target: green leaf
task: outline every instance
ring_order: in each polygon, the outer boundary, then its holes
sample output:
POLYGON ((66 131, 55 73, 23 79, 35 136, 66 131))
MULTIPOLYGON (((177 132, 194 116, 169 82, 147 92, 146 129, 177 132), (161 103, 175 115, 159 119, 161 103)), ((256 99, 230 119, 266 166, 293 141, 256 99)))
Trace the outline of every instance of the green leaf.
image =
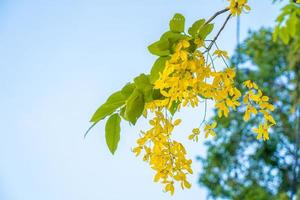
POLYGON ((283 22, 284 18, 285 20, 286 15, 286 14, 287 13, 283 12, 276 18, 276 22, 280 23, 283 22))
POLYGON ((153 90, 153 86, 150 82, 149 75, 141 74, 133 80, 137 89, 143 93, 144 98, 145 102, 148 102, 153 100, 152 96, 153 90))
POLYGON ((144 90, 144 88, 150 85, 151 85, 149 80, 149 76, 145 74, 140 74, 140 75, 134 78, 134 81, 136 88, 142 91, 144 90))
POLYGON ((212 31, 214 27, 214 24, 207 24, 203 26, 199 29, 197 36, 202 39, 204 40, 212 31))
POLYGON ((180 103, 180 101, 173 101, 171 107, 170 106, 169 110, 172 115, 174 115, 178 108, 178 106, 180 103))
POLYGON ((124 120, 129 121, 126 117, 125 115, 126 107, 125 105, 124 108, 123 106, 120 110, 120 115, 124 120))
POLYGON ((185 21, 185 17, 182 14, 176 13, 172 19, 171 19, 169 23, 170 29, 173 32, 178 32, 176 33, 184 32, 185 21))
POLYGON ((144 109, 144 105, 145 103, 143 95, 141 91, 137 89, 136 88, 128 99, 126 103, 125 118, 127 119, 134 125, 139 117, 141 116, 144 109))
POLYGON ((290 40, 288 32, 286 27, 283 27, 279 32, 279 36, 284 43, 284 44, 288 44, 289 42, 289 38, 290 40))
POLYGON ((169 45, 169 44, 168 40, 160 40, 156 42, 155 42, 149 46, 148 47, 149 52, 155 55, 160 56, 166 56, 170 54, 169 45))
POLYGON ((192 36, 194 37, 197 33, 198 35, 198 33, 200 29, 205 23, 205 19, 199 19, 201 20, 197 20, 192 26, 192 27, 189 28, 188 33, 192 36))
POLYGON ((297 21, 298 20, 296 15, 294 13, 287 22, 287 28, 289 31, 290 36, 293 37, 294 37, 296 33, 296 29, 297 21))
POLYGON ((178 40, 184 39, 188 38, 188 36, 180 34, 181 33, 175 33, 171 31, 168 31, 166 32, 162 35, 160 39, 162 40, 166 40, 169 41, 169 42, 171 45, 175 43, 177 43, 178 40))
POLYGON ((150 82, 153 83, 159 78, 159 73, 164 71, 162 70, 164 70, 166 61, 169 60, 169 57, 159 57, 155 62, 152 67, 150 74, 150 82))
POLYGON ((146 103, 152 101, 153 99, 153 87, 152 86, 150 87, 146 87, 143 92, 144 98, 144 100, 146 103))
POLYGON ((99 107, 92 117, 90 121, 93 122, 98 122, 103 119, 107 116, 112 114, 117 109, 126 103, 125 102, 126 99, 120 90, 117 92, 113 93, 107 100, 104 104, 99 107))
POLYGON ((111 153, 114 154, 117 148, 120 138, 120 125, 121 119, 119 115, 120 114, 114 114, 110 116, 106 123, 105 130, 105 136, 107 145, 111 153))
POLYGON ((133 83, 129 83, 127 84, 122 88, 121 92, 122 94, 126 99, 131 95, 135 88, 135 84, 133 83))
POLYGON ((279 26, 276 26, 273 33, 272 38, 273 42, 276 42, 278 38, 279 30, 279 26))
POLYGON ((161 100, 165 98, 162 94, 161 94, 159 89, 153 89, 153 95, 152 93, 153 100, 161 100))

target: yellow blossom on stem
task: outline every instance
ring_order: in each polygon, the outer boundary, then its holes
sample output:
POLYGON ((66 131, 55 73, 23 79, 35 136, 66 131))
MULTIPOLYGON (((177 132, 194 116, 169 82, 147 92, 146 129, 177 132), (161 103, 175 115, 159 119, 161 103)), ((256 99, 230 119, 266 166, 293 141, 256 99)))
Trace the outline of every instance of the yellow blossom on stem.
POLYGON ((182 120, 177 119, 173 122, 165 116, 159 107, 154 113, 155 117, 148 121, 151 127, 148 131, 145 132, 141 131, 142 135, 137 141, 137 147, 134 148, 133 151, 138 157, 143 151, 143 161, 148 162, 152 169, 156 171, 154 178, 155 182, 161 181, 161 183, 165 185, 165 192, 170 192, 173 196, 174 190, 174 185, 175 181, 179 182, 183 188, 189 188, 190 186, 186 178, 186 174, 193 174, 191 167, 192 160, 186 158, 186 150, 182 144, 172 139, 171 137, 174 127, 180 124, 182 120))
POLYGON ((258 134, 257 139, 259 139, 264 138, 262 139, 267 140, 269 139, 269 135, 268 131, 271 126, 276 124, 276 122, 270 113, 270 111, 274 111, 274 106, 268 102, 270 97, 263 95, 263 93, 255 83, 249 80, 242 84, 250 90, 244 95, 243 102, 247 107, 244 116, 244 120, 247 121, 251 118, 251 113, 255 116, 258 114, 258 110, 263 115, 265 123, 260 125, 259 128, 257 128, 253 129, 254 132, 258 134), (267 124, 270 123, 270 125, 267 124))
POLYGON ((249 80, 245 81, 243 83, 244 87, 245 86, 249 89, 255 88, 253 89, 258 89, 258 86, 253 82, 249 80))
POLYGON ((266 124, 268 123, 262 123, 264 124, 260 124, 258 128, 253 128, 253 132, 257 133, 257 139, 261 139, 262 138, 263 140, 267 140, 269 139, 269 135, 268 130, 270 126, 271 125, 266 124))
MULTIPOLYGON (((182 144, 172 139, 172 130, 181 123, 181 119, 172 120, 168 115, 170 108, 178 110, 182 107, 196 107, 200 102, 200 98, 214 100, 219 117, 228 117, 230 111, 235 110, 241 105, 240 98, 243 98, 243 104, 246 108, 244 117, 245 121, 258 114, 258 110, 264 116, 265 120, 264 124, 253 130, 258 134, 258 139, 268 140, 268 130, 271 125, 276 123, 269 111, 274 111, 274 106, 269 103, 269 98, 265 96, 255 83, 249 80, 242 83, 248 90, 243 97, 240 91, 235 85, 235 78, 236 74, 234 68, 227 68, 222 71, 216 71, 211 64, 207 63, 203 54, 199 51, 189 52, 190 41, 186 40, 181 40, 174 47, 174 52, 166 62, 163 71, 159 72, 159 77, 153 84, 154 89, 159 91, 162 98, 145 103, 145 116, 154 115, 154 117, 149 121, 150 129, 141 132, 141 136, 137 141, 137 145, 133 150, 136 156, 142 155, 143 161, 148 162, 151 167, 155 172, 154 181, 164 184, 165 191, 173 194, 175 190, 175 184, 178 183, 183 189, 192 187, 187 179, 187 175, 193 173, 191 166, 192 160, 186 158, 186 150, 182 144)), ((218 126, 216 122, 210 124, 206 124, 204 128, 205 138, 216 135, 214 129, 218 126)), ((189 139, 197 142, 200 132, 199 128, 194 128, 188 138, 189 139)), ((217 50, 214 54, 218 57, 228 58, 226 51, 217 50)), ((193 41, 200 45, 202 41, 193 41)))
POLYGON ((227 0, 229 1, 229 5, 228 7, 232 15, 235 16, 240 15, 244 8, 246 11, 250 11, 251 9, 249 5, 247 4, 248 0, 227 0))
POLYGON ((199 38, 196 38, 194 42, 197 46, 198 48, 204 46, 204 40, 199 38))
POLYGON ((218 57, 223 57, 224 58, 229 59, 229 57, 227 51, 225 51, 217 49, 217 50, 214 51, 213 55, 216 55, 218 57))
POLYGON ((214 137, 216 134, 214 130, 212 129, 216 128, 217 124, 218 123, 214 122, 211 124, 206 124, 205 129, 204 127, 205 134, 205 138, 206 138, 210 135, 214 137))
POLYGON ((200 133, 200 132, 199 128, 195 128, 192 130, 192 133, 193 134, 189 135, 188 139, 191 140, 198 142, 198 137, 200 133))

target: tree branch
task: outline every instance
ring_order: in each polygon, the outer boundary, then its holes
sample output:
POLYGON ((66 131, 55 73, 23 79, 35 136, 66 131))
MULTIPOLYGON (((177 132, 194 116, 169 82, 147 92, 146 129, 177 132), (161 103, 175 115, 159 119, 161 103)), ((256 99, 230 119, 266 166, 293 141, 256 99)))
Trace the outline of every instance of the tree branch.
POLYGON ((211 42, 207 48, 203 53, 209 52, 213 45, 216 41, 221 33, 225 27, 229 20, 232 15, 233 14, 229 14, 226 19, 222 26, 215 37, 214 38, 211 42))
POLYGON ((205 24, 207 24, 214 20, 217 16, 222 14, 228 11, 230 9, 226 8, 217 12, 210 18, 208 20, 205 24))

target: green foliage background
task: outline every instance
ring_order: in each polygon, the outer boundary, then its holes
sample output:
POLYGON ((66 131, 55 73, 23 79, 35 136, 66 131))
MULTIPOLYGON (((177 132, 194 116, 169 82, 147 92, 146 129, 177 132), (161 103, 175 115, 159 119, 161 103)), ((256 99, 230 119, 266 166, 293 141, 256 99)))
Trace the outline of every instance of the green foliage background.
POLYGON ((242 44, 240 49, 237 49, 235 55, 232 59, 232 64, 236 65, 237 58, 241 58, 237 77, 239 86, 246 80, 255 80, 260 87, 264 88, 264 92, 273 100, 276 107, 274 115, 277 125, 273 127, 269 141, 265 142, 256 140, 251 131, 254 126, 262 120, 258 117, 248 122, 244 122, 241 112, 234 112, 227 118, 214 118, 218 123, 217 131, 218 135, 214 140, 206 143, 208 149, 206 158, 199 158, 203 166, 200 176, 199 183, 209 189, 209 195, 211 199, 220 199, 267 200, 272 199, 280 200, 289 199, 299 191, 300 177, 298 160, 299 154, 298 147, 299 149, 299 103, 300 57, 296 58, 290 55, 300 52, 299 48, 295 50, 293 42, 298 42, 298 38, 293 39, 286 44, 280 40, 273 41, 272 29, 262 29, 257 32, 250 32, 248 37, 242 44))

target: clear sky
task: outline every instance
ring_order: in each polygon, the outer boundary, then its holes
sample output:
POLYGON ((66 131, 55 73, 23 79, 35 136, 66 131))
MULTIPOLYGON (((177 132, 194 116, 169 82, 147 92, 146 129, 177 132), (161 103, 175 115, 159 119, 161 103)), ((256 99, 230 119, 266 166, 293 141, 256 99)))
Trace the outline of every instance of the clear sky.
MULTIPOLYGON (((72 0, 28 0, 24 1, 0 0, 0 7, 0 126, 0 200, 141 200, 161 200, 166 199, 181 200, 185 199, 194 200, 206 199, 206 191, 197 184, 198 174, 200 167, 195 158, 198 155, 205 155, 204 138, 197 144, 187 143, 187 137, 192 127, 197 126, 203 115, 203 106, 195 111, 182 111, 183 125, 173 133, 186 144, 191 157, 194 161, 193 166, 195 173, 190 179, 194 185, 191 190, 179 191, 172 197, 162 192, 162 185, 153 183, 153 174, 149 166, 134 156, 131 152, 140 129, 145 128, 145 122, 140 121, 135 128, 122 123, 121 141, 115 156, 111 156, 106 146, 104 136, 104 123, 100 123, 84 141, 83 134, 90 125, 88 121, 95 110, 112 92, 119 89, 139 73, 148 72, 155 58, 147 52, 146 47, 160 36, 168 27, 168 21, 176 11, 186 15, 188 25, 199 18, 208 17, 226 5, 226 0, 72 0)), ((273 26, 280 7, 271 4, 271 0, 249 0, 253 11, 241 18, 241 29, 242 39, 246 36, 249 28, 256 30, 262 26, 273 26)), ((219 38, 219 47, 232 52, 236 44, 235 34, 236 30, 236 21, 232 20, 219 38)), ((220 25, 225 16, 217 21, 216 26, 220 25)))

